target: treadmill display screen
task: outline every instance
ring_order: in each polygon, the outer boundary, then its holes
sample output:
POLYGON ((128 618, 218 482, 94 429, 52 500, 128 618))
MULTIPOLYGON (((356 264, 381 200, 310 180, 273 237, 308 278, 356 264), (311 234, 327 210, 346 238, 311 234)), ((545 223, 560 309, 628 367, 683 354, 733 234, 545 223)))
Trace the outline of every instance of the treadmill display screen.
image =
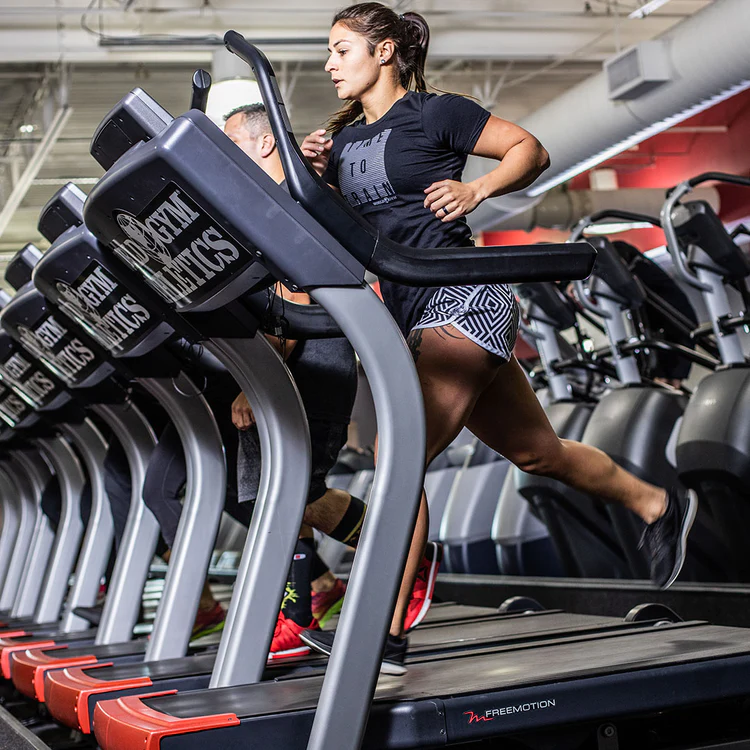
POLYGON ((52 300, 77 322, 101 345, 114 354, 129 350, 131 345, 141 337, 152 317, 148 310, 142 305, 125 289, 98 263, 92 262, 75 282, 71 285, 59 280, 55 284, 55 294, 52 300))
POLYGON ((47 313, 32 329, 19 324, 15 329, 20 342, 66 384, 74 387, 95 372, 100 364, 94 352, 52 315, 47 313))
POLYGON ((59 390, 54 382, 25 356, 21 352, 10 349, 5 357, 0 356, 0 378, 15 389, 19 396, 35 409, 42 409, 53 401, 58 394, 59 390))
POLYGON ((30 407, 15 393, 10 389, 0 386, 0 418, 12 427, 16 427, 25 419, 31 415, 30 407))
POLYGON ((254 262, 254 257, 221 228, 183 192, 173 184, 169 184, 138 216, 122 211, 115 211, 114 216, 122 232, 121 238, 111 241, 115 253, 146 280, 160 296, 179 309, 195 301, 205 299, 211 292, 222 288, 241 271, 254 262))

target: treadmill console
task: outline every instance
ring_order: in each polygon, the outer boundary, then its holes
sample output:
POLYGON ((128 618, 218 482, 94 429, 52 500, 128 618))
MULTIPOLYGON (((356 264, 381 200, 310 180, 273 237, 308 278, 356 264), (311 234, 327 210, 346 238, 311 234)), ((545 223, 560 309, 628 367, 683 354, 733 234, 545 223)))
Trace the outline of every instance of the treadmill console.
POLYGON ((136 88, 121 100, 107 115, 97 128, 92 138, 90 151, 95 160, 107 171, 121 156, 137 143, 149 140, 164 130, 174 118, 152 98, 141 89, 136 88))
MULTIPOLYGON (((144 304, 130 292, 131 286, 123 286, 118 280, 122 266, 105 251, 85 226, 76 226, 63 233, 35 267, 33 279, 35 286, 50 300, 80 325, 99 344, 115 357, 132 357, 141 356, 160 346, 174 334, 174 329, 153 311, 153 306, 144 304), (114 264, 120 268, 109 268, 114 264)), ((144 285, 139 277, 135 277, 138 286, 144 285)))
POLYGON ((76 388, 94 386, 106 380, 114 371, 114 367, 107 361, 103 350, 63 314, 53 310, 42 294, 32 286, 28 286, 9 302, 0 315, 0 325, 17 341, 37 358, 69 387, 76 388))

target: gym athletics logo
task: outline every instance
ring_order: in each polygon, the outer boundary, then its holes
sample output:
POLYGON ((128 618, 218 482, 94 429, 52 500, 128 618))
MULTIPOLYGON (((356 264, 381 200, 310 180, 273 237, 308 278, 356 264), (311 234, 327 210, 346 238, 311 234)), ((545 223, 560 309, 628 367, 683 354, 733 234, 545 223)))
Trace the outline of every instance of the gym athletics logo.
POLYGON ((115 253, 137 272, 169 303, 186 303, 199 288, 204 292, 239 272, 253 260, 252 256, 214 223, 213 219, 202 211, 185 193, 170 184, 138 217, 122 210, 115 212, 114 216, 124 239, 111 241, 115 253))

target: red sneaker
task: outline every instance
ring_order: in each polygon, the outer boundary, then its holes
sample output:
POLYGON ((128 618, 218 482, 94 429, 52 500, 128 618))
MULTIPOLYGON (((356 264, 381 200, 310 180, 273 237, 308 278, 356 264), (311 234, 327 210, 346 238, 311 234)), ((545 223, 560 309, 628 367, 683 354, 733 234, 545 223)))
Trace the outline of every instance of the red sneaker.
POLYGON ((268 658, 271 661, 308 654, 311 649, 300 640, 299 634, 306 630, 315 630, 320 629, 317 622, 314 618, 309 626, 299 626, 292 620, 288 618, 280 610, 268 658))
POLYGON ((340 612, 343 605, 343 601, 346 590, 346 585, 339 579, 337 579, 334 585, 329 591, 312 594, 312 613, 313 617, 317 622, 320 628, 324 628, 331 618, 340 612))
POLYGON ((222 606, 218 602, 209 610, 198 610, 192 632, 191 637, 191 641, 218 631, 223 629, 226 617, 226 613, 222 606))
POLYGON ((422 622, 430 607, 434 591, 436 579, 443 554, 442 544, 435 542, 428 542, 423 559, 420 565, 405 619, 404 626, 406 634, 422 622))

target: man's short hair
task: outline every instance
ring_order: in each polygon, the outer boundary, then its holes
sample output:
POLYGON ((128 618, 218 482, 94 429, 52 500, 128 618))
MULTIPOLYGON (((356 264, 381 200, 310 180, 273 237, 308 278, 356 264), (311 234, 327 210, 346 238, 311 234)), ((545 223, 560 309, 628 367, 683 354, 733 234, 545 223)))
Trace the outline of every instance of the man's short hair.
POLYGON ((244 127, 252 137, 258 137, 267 133, 272 133, 272 130, 265 106, 261 103, 239 106, 224 116, 225 122, 235 115, 242 115, 244 127))

